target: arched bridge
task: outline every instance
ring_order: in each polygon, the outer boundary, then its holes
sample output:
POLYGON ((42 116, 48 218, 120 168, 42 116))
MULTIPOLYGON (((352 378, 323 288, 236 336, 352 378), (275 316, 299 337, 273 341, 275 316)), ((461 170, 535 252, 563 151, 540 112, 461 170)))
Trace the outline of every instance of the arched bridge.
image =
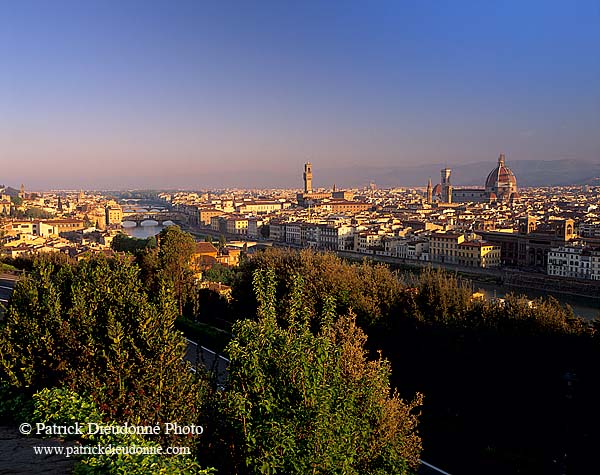
POLYGON ((122 222, 133 222, 139 226, 143 221, 153 220, 161 224, 163 224, 168 221, 175 223, 187 223, 187 218, 183 213, 166 211, 164 212, 147 212, 125 213, 123 215, 122 222))

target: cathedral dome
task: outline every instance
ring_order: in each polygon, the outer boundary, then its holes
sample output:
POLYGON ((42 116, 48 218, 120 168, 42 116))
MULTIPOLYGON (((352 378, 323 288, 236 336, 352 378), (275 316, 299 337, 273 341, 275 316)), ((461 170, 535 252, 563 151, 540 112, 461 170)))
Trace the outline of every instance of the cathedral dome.
POLYGON ((504 154, 500 154, 498 161, 498 164, 489 174, 486 180, 485 186, 485 190, 488 196, 495 194, 497 200, 506 202, 509 201, 512 194, 517 192, 517 187, 516 178, 513 172, 505 164, 505 158, 504 154))
POLYGON ((494 192, 497 194, 505 194, 501 192, 505 190, 512 192, 516 191, 516 178, 512 170, 505 165, 505 157, 503 153, 499 157, 497 167, 490 172, 486 180, 485 187, 488 192, 494 192))

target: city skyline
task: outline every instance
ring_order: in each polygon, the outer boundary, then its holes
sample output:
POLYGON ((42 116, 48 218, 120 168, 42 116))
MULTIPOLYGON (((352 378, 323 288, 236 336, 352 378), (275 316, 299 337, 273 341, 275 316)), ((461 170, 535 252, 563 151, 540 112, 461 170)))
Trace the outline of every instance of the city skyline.
POLYGON ((511 161, 567 159, 599 163, 600 159, 600 60, 596 52, 600 42, 600 6, 595 2, 482 5, 468 3, 431 5, 383 2, 376 5, 353 2, 326 4, 306 2, 298 5, 263 2, 250 8, 241 4, 213 5, 190 2, 58 3, 19 2, 0 6, 0 47, 4 61, 0 87, 0 147, 3 164, 0 182, 16 187, 23 181, 30 188, 201 188, 235 186, 302 186, 299 171, 306 160, 315 164, 315 187, 330 187, 333 183, 319 182, 318 170, 400 167, 446 164, 450 167, 492 161, 501 152, 511 161))

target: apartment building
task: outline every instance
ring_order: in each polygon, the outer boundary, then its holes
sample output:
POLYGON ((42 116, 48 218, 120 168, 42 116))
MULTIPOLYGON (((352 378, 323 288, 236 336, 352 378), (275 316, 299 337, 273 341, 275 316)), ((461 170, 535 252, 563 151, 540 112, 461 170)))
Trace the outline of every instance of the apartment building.
POLYGON ((211 207, 211 208, 197 208, 198 214, 198 222, 200 225, 209 226, 211 225, 211 218, 221 216, 224 214, 224 210, 219 210, 211 207))
POLYGON ((551 276, 556 276, 596 280, 600 280, 600 250, 595 250, 583 247, 567 246, 560 246, 562 247, 553 248, 549 251, 548 256, 547 274, 551 276))
POLYGON ((248 237, 254 239, 258 239, 262 237, 262 232, 263 220, 259 218, 248 218, 248 226, 247 233, 248 237))
POLYGON ((458 259, 459 245, 465 241, 465 235, 451 232, 436 232, 431 234, 430 239, 430 257, 432 261, 444 263, 458 264, 458 259))
POLYGON ((269 238, 274 241, 279 242, 285 241, 285 223, 278 221, 274 221, 272 220, 269 225, 269 238))
POLYGON ((248 227, 248 218, 243 217, 239 216, 225 216, 224 219, 226 223, 226 231, 228 234, 243 235, 247 235, 248 227))
POLYGON ((501 263, 501 247, 484 241, 466 241, 458 244, 458 264, 467 267, 487 268, 498 267, 501 263))
POLYGON ((297 221, 295 222, 289 222, 285 224, 285 229, 284 233, 285 236, 284 241, 289 244, 296 245, 300 245, 302 241, 302 223, 297 221))
POLYGON ((283 209, 283 203, 279 201, 267 200, 253 200, 243 202, 236 206, 236 211, 240 213, 251 213, 262 214, 274 212, 283 209))

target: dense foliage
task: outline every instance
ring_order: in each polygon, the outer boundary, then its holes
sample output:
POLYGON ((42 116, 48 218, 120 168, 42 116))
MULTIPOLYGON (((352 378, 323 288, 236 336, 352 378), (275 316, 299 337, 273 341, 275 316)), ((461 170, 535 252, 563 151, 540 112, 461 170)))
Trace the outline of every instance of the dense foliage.
POLYGON ((39 207, 32 207, 23 211, 15 208, 12 209, 12 216, 16 218, 23 219, 46 219, 53 218, 54 214, 39 207))
POLYGON ((275 292, 275 278, 272 270, 255 273, 254 285, 258 302, 258 320, 242 320, 235 325, 233 339, 226 349, 231 361, 227 391, 215 393, 213 411, 219 417, 206 426, 212 428, 206 439, 212 443, 205 449, 219 465, 228 460, 231 465, 225 468, 225 473, 259 474, 402 474, 417 466, 420 450, 420 439, 416 433, 417 416, 412 412, 421 404, 420 395, 411 403, 404 402, 389 386, 390 364, 381 358, 369 361, 364 348, 366 337, 356 325, 353 316, 336 317, 332 298, 325 296, 326 303, 316 329, 302 298, 303 279, 295 277, 287 311, 278 314, 275 292))
MULTIPOLYGON (((170 457, 154 453, 152 449, 158 446, 157 442, 135 434, 86 434, 67 436, 76 440, 78 448, 89 446, 114 447, 126 447, 141 453, 104 454, 89 456, 77 456, 82 460, 75 468, 76 475, 118 475, 122 474, 133 475, 159 474, 170 475, 180 475, 189 474, 206 475, 214 472, 210 470, 202 470, 194 457, 181 455, 170 457)), ((30 420, 34 423, 62 426, 71 424, 75 421, 84 426, 88 423, 100 423, 104 426, 122 425, 108 419, 91 401, 68 389, 46 388, 33 395, 33 411, 30 420)))
POLYGON ((374 354, 381 349, 393 368, 392 381, 402 394, 409 396, 418 392, 425 394, 420 430, 424 441, 424 459, 439 465, 452 473, 502 475, 509 473, 552 474, 568 468, 569 473, 589 474, 594 449, 600 442, 596 428, 600 422, 597 401, 600 397, 600 384, 595 363, 600 359, 599 323, 575 318, 572 311, 550 298, 531 301, 515 295, 508 296, 504 302, 488 302, 473 299, 471 287, 448 273, 426 270, 418 276, 397 276, 381 265, 346 263, 334 255, 273 249, 259 254, 243 264, 234 293, 238 310, 259 308, 252 289, 252 275, 258 269, 273 269, 281 279, 276 289, 280 315, 289 304, 294 292, 294 274, 301 275, 305 283, 301 296, 312 318, 316 318, 325 304, 324 295, 334 295, 340 314, 352 309, 357 314, 357 321, 369 336, 367 345, 374 354))
POLYGON ((82 261, 78 264, 57 266, 42 259, 36 262, 30 275, 20 280, 15 289, 0 334, 0 379, 28 394, 49 387, 68 387, 86 396, 111 418, 138 424, 196 420, 200 388, 192 373, 186 370, 182 360, 185 350, 185 340, 172 328, 177 314, 172 294, 167 286, 162 287, 160 297, 151 302, 141 287, 137 267, 123 259, 108 260, 100 257, 82 261))
POLYGON ((303 289, 304 303, 312 315, 317 315, 323 307, 325 298, 329 296, 334 297, 337 314, 346 314, 351 308, 356 315, 358 323, 367 326, 391 314, 403 289, 402 283, 383 265, 372 265, 365 262, 356 266, 349 265, 333 254, 329 253, 322 254, 309 250, 296 251, 277 249, 270 249, 256 254, 252 258, 242 263, 236 284, 233 290, 234 302, 237 315, 243 315, 251 309, 257 309, 257 303, 252 284, 252 275, 256 269, 273 269, 280 278, 277 288, 276 297, 282 311, 289 305, 288 298, 293 280, 295 275, 301 275, 304 282, 303 289))
POLYGON ((156 239, 154 236, 144 239, 137 238, 128 236, 123 233, 118 233, 113 239, 111 245, 112 249, 118 252, 128 252, 133 253, 156 247, 157 243, 156 239))
POLYGON ((194 292, 193 287, 193 276, 190 266, 191 257, 195 251, 195 242, 193 237, 188 233, 182 232, 178 226, 168 226, 162 230, 158 237, 159 244, 158 255, 158 262, 161 273, 163 277, 174 289, 178 304, 179 310, 179 314, 182 315, 185 303, 190 300, 194 292))
POLYGON ((453 473, 498 475, 511 473, 550 474, 563 472, 588 475, 598 443, 600 385, 596 365, 600 355, 600 322, 579 319, 553 299, 533 300, 513 295, 498 303, 473 299, 470 285, 447 273, 429 270, 415 276, 393 274, 385 265, 349 264, 331 254, 269 250, 244 261, 239 271, 230 276, 217 267, 214 280, 227 276, 233 284, 233 304, 208 298, 197 288, 189 268, 194 239, 174 226, 159 235, 158 248, 146 247, 123 259, 94 258, 77 263, 55 254, 33 263, 28 257, 9 261, 12 265, 32 271, 16 288, 0 331, 1 414, 22 410, 34 392, 53 387, 77 392, 83 406, 91 404, 109 420, 140 422, 172 419, 204 421, 207 431, 201 439, 200 459, 217 467, 222 474, 279 473, 402 473, 415 464, 420 448, 414 411, 425 394, 418 428, 424 442, 424 458, 453 473), (251 317, 235 323, 227 351, 231 359, 230 382, 216 381, 214 390, 195 380, 183 363, 184 343, 172 326, 178 314, 192 317, 181 328, 201 330, 194 317, 211 324, 226 318, 251 317))

